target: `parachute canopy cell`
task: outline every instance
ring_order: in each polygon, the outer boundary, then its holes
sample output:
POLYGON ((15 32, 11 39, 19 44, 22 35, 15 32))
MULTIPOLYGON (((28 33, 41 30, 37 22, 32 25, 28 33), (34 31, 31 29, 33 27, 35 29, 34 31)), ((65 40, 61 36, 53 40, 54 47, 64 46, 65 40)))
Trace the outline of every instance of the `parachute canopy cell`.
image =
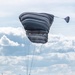
POLYGON ((22 13, 19 17, 20 20, 23 26, 26 31, 26 34, 30 41, 34 43, 46 43, 48 40, 48 36, 49 30, 52 24, 54 19, 54 15, 45 13, 38 13, 28 12, 24 12, 26 13, 22 13))

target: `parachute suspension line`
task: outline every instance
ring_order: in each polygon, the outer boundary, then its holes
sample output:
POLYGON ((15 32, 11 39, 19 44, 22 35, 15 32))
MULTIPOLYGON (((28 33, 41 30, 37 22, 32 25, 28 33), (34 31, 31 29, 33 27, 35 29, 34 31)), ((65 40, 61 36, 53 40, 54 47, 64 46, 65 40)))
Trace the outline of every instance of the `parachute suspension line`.
POLYGON ((27 53, 27 57, 26 68, 26 75, 29 75, 29 65, 30 61, 28 60, 30 60, 29 56, 30 52, 30 44, 28 44, 27 53))
POLYGON ((33 66, 33 62, 35 53, 35 49, 36 49, 34 45, 33 54, 32 52, 32 57, 30 67, 29 75, 31 75, 32 68, 33 66))
POLYGON ((64 18, 56 16, 53 17, 64 19, 64 18))
MULTIPOLYGON (((27 45, 27 50, 24 51, 27 51, 25 56, 27 60, 26 61, 26 75, 28 75, 28 70, 29 64, 28 66, 29 62, 29 55, 28 57, 29 53, 29 47, 27 45)), ((26 39, 24 40, 25 42, 26 45, 26 39)), ((28 44, 28 43, 27 42, 27 44, 28 44)), ((30 44, 29 45, 30 47, 30 44)))
MULTIPOLYGON (((33 51, 32 56, 33 54, 32 58, 30 68, 29 74, 27 75, 31 75, 33 64, 35 53, 35 49, 36 51, 35 45, 33 51)), ((44 45, 41 45, 39 50, 41 53, 42 46, 44 45)))
POLYGON ((41 51, 43 44, 40 46, 39 52, 40 51, 41 54, 41 51))
MULTIPOLYGON (((25 36, 27 35, 24 35, 24 39, 23 40, 24 44, 27 45, 25 44, 29 45, 29 48, 28 46, 27 48, 26 52, 27 51, 25 56, 26 58, 27 54, 29 55, 29 53, 30 44, 27 43, 29 42, 26 42, 26 38, 27 39, 25 36)), ((29 56, 27 58, 27 62, 25 63, 26 65, 26 75, 28 75, 28 70, 29 64, 28 66, 29 60, 29 56)), ((22 26, 23 32, 24 33, 25 33, 24 28, 22 26)))

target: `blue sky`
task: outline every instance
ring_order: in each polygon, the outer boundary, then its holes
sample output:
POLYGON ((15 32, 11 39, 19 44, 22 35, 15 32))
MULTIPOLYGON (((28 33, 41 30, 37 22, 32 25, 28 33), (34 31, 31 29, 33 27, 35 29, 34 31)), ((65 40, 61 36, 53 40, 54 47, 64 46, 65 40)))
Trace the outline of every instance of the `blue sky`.
POLYGON ((26 64, 29 56, 31 62, 32 54, 32 53, 35 47, 34 64, 32 70, 32 75, 67 75, 75 75, 75 20, 74 22, 75 18, 75 0, 0 0, 0 75, 4 74, 2 75, 22 75, 26 74, 26 64), (67 24, 63 19, 55 18, 50 30, 48 38, 48 43, 44 44, 45 45, 38 44, 34 44, 29 41, 25 34, 25 32, 22 25, 21 24, 18 17, 19 17, 20 14, 24 12, 43 12, 52 14, 56 16, 62 17, 63 18, 67 16, 70 16, 70 22, 67 24), (28 57, 27 53, 29 49, 30 54, 28 57))
POLYGON ((53 1, 47 0, 48 1, 44 0, 31 0, 33 1, 27 0, 14 0, 12 1, 8 0, 4 1, 6 0, 0 0, 0 18, 1 16, 0 23, 1 28, 2 26, 5 27, 10 26, 15 27, 19 26, 22 27, 20 21, 19 23, 19 19, 18 18, 21 13, 30 11, 31 12, 44 12, 52 14, 56 16, 63 17, 63 18, 67 16, 70 16, 71 18, 70 22, 71 23, 67 24, 63 21, 64 20, 58 19, 55 18, 53 25, 51 28, 51 31, 50 31, 53 35, 53 33, 55 34, 59 34, 57 33, 61 34, 69 36, 69 35, 71 36, 75 36, 74 34, 75 30, 74 31, 75 25, 74 26, 75 13, 74 15, 75 11, 74 7, 75 5, 75 1, 73 0, 63 0, 65 1, 61 0, 51 0, 53 1))

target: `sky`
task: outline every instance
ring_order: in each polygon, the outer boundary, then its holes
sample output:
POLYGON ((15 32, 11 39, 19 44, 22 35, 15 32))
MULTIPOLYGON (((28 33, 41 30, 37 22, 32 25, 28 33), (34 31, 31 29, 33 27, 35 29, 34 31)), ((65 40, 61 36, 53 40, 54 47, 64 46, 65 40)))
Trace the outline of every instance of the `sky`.
POLYGON ((27 66, 28 62, 30 67, 30 65, 32 60, 33 55, 33 51, 35 51, 32 68, 31 75, 67 75, 75 75, 75 32, 75 20, 74 22, 75 18, 75 0, 0 0, 0 75, 26 75, 27 70, 27 66), (23 27, 19 20, 19 15, 24 12, 39 12, 39 13, 43 12, 52 14, 59 17, 64 18, 67 16, 70 16, 70 21, 71 22, 67 23, 62 19, 58 18, 54 18, 54 21, 50 29, 48 36, 48 41, 47 43, 42 45, 43 44, 37 44, 30 42, 28 38, 26 37, 24 28, 23 27), (29 58, 29 63, 28 61, 29 58), (28 54, 29 52, 29 56, 28 54))

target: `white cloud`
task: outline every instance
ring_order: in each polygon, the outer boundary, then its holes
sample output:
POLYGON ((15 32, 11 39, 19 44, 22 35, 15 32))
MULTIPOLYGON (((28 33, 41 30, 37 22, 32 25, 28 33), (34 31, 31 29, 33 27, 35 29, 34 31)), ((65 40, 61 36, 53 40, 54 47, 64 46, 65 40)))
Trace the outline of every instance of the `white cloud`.
POLYGON ((11 34, 15 36, 19 36, 23 38, 25 37, 25 30, 24 29, 20 27, 16 28, 12 27, 0 27, 0 34, 5 34, 10 35, 11 34))
MULTIPOLYGON (((74 70, 74 66, 73 68, 75 61, 75 37, 69 37, 61 35, 57 35, 49 34, 49 38, 48 43, 47 43, 43 45, 41 44, 37 45, 37 44, 33 44, 30 46, 30 50, 32 49, 31 53, 32 53, 34 46, 35 45, 36 48, 35 49, 36 51, 34 57, 34 61, 33 61, 35 66, 32 71, 33 75, 36 73, 36 75, 41 74, 41 75, 45 74, 49 75, 49 74, 53 75, 55 74, 60 75, 58 74, 63 75, 65 75, 64 72, 67 74, 70 74, 68 75, 73 74, 73 75, 75 74, 74 70), (61 68, 61 72, 60 70, 61 68)), ((33 56, 34 55, 29 54, 31 55, 23 56, 0 56, 0 66, 4 68, 6 68, 3 66, 6 66, 7 67, 8 65, 11 71, 13 68, 13 72, 15 69, 15 71, 19 71, 27 73, 26 72, 26 65, 25 65, 27 60, 29 59, 29 61, 31 61, 33 56)), ((18 28, 7 27, 2 29, 1 28, 0 34, 4 36, 1 36, 0 41, 0 46, 20 46, 24 47, 24 44, 21 43, 20 45, 18 42, 14 42, 15 38, 12 42, 12 39, 11 41, 9 36, 9 39, 7 35, 11 36, 12 35, 16 37, 21 39, 22 40, 24 36, 25 38, 24 34, 25 34, 22 29, 18 28), (6 33, 4 30, 4 29, 7 31, 6 33), (17 33, 14 32, 19 32, 17 33)), ((3 48, 4 47, 0 47, 0 52, 2 52, 3 48)), ((29 48, 29 43, 28 46, 29 48)), ((22 53, 22 50, 21 51, 22 53)))
POLYGON ((3 35, 0 40, 0 45, 3 46, 18 46, 20 45, 16 42, 14 42, 10 40, 4 35, 3 35))
MULTIPOLYGON (((26 73, 26 68, 25 63, 26 61, 24 60, 26 60, 24 56, 0 56, 0 65, 2 68, 0 69, 2 69, 3 67, 7 69, 5 70, 2 72, 6 75, 7 75, 7 73, 10 75, 11 72, 12 74, 11 75, 15 74, 15 70, 17 74, 18 73, 24 74, 23 73, 23 72, 26 73), (8 70, 7 68, 9 65, 10 70, 8 70), (7 67, 1 66, 1 65, 5 65, 7 67)), ((51 74, 52 75, 56 75, 54 74, 59 75, 60 74, 61 75, 65 75, 65 74, 69 75, 73 74, 74 75, 75 73, 71 65, 72 61, 70 64, 65 63, 61 63, 60 65, 60 63, 56 63, 52 65, 40 67, 34 67, 32 70, 32 74, 35 75, 35 74, 38 75, 38 74, 41 75, 39 74, 43 75, 47 74, 47 75, 51 74)), ((43 65, 44 62, 41 61, 43 65)), ((49 63, 44 63, 47 64, 49 63)), ((45 55, 44 57, 46 57, 45 55)), ((49 60, 49 59, 48 58, 48 60, 49 60)), ((46 61, 46 60, 45 59, 45 61, 46 61)), ((51 60, 50 61, 51 63, 51 60)), ((36 60, 36 62, 37 62, 37 61, 36 60)), ((38 65, 38 64, 37 63, 37 65, 38 65)), ((33 66, 34 66, 34 65, 33 64, 33 66)))
POLYGON ((23 47, 26 45, 22 44, 20 45, 23 47))
POLYGON ((43 60, 44 57, 40 56, 34 55, 34 59, 35 61, 38 60, 38 61, 43 60))
POLYGON ((41 67, 34 70, 33 69, 33 74, 36 75, 34 74, 39 75, 37 74, 46 75, 44 74, 51 75, 49 74, 54 75, 67 75, 65 74, 69 75, 73 74, 74 75, 75 73, 75 72, 71 70, 70 66, 66 64, 54 64, 56 65, 52 65, 47 67, 41 67))
MULTIPOLYGON (((46 44, 42 45, 43 44, 32 44, 32 46, 35 45, 36 49, 35 47, 36 51, 36 53, 40 54, 38 53, 42 52, 41 53, 46 51, 47 52, 66 52, 64 53, 69 52, 74 52, 75 50, 75 37, 73 37, 67 36, 69 37, 61 35, 57 35, 49 34, 48 41, 46 44)), ((26 46, 23 44, 26 38, 24 37, 26 37, 25 32, 25 30, 24 29, 20 27, 16 28, 12 27, 0 27, 0 34, 3 35, 0 39, 0 45, 3 46, 17 46, 21 45, 22 47, 26 46), (21 42, 21 44, 17 43, 19 42, 15 42, 14 41, 17 36, 17 39, 16 40, 18 41, 18 37, 21 42), (11 37, 12 35, 14 39, 12 40, 10 40, 10 35, 11 37), (9 37, 7 37, 8 35, 9 37)))
POLYGON ((70 75, 74 74, 73 75, 75 74, 75 72, 71 70, 70 66, 66 64, 57 64, 53 65, 46 67, 37 68, 37 71, 35 68, 34 72, 36 75, 41 74, 42 75, 46 75, 44 74, 51 75, 49 74, 54 75, 67 75, 65 74, 70 75))
POLYGON ((17 56, 19 57, 15 56, 0 56, 0 66, 1 64, 5 65, 3 64, 10 65, 11 66, 15 64, 18 65, 20 63, 25 62, 26 58, 23 56, 17 56))
POLYGON ((74 52, 71 52, 67 53, 49 53, 43 56, 47 56, 43 58, 49 60, 53 60, 56 58, 60 60, 60 59, 63 60, 71 61, 75 61, 75 57, 74 59, 75 55, 75 53, 74 52), (54 58, 54 59, 53 59, 53 58, 54 58))
POLYGON ((71 51, 73 49, 75 51, 75 37, 67 37, 62 35, 62 36, 61 35, 53 35, 51 34, 49 35, 49 37, 48 37, 49 39, 48 39, 48 43, 46 43, 44 46, 45 48, 50 48, 50 51, 51 49, 53 50, 53 49, 57 51, 62 50, 66 52, 69 50, 71 51), (71 50, 70 49, 71 49, 71 50))
POLYGON ((43 60, 43 56, 39 55, 28 55, 24 58, 27 60, 32 61, 33 58, 35 61, 39 61, 43 60))

